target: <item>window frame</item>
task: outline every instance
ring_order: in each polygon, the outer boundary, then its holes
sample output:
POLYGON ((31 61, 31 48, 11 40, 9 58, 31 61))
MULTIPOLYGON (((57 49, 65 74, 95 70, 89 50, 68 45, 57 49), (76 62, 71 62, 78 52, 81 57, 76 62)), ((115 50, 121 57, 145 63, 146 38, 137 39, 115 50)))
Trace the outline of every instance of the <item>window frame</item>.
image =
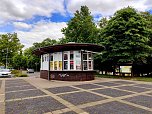
POLYGON ((72 50, 68 51, 58 52, 50 53, 50 62, 49 60, 50 64, 50 69, 48 70, 52 71, 89 71, 93 70, 93 55, 92 57, 93 53, 90 51, 75 50, 72 50), (83 55, 85 54, 87 55, 87 59, 85 60, 83 60, 83 55), (54 65, 55 63, 54 62, 57 61, 57 69, 55 70, 54 65), (87 65, 87 69, 84 69, 84 63, 85 61, 87 65), (73 63, 73 69, 70 68, 70 65, 72 61, 73 63), (67 62, 67 69, 65 69, 64 64, 65 66, 65 62, 67 62), (66 60, 64 54, 67 54, 67 58, 66 60), (71 60, 71 57, 70 58, 71 55, 71 51, 73 55, 72 56, 73 56, 71 60), (89 63, 91 62, 91 67, 89 67, 90 65, 89 63), (91 60, 90 57, 90 53, 91 55, 91 60), (51 65, 51 61, 52 63, 52 68, 51 65), (62 67, 61 69, 59 68, 62 67), (53 61, 52 60, 53 57, 53 61), (58 55, 55 55, 56 54, 58 55), (59 55, 60 54, 62 55, 59 55))
POLYGON ((82 66, 83 71, 88 71, 93 70, 93 60, 92 51, 83 51, 82 55, 83 57, 82 64, 83 62, 83 68, 82 66), (84 62, 88 63, 87 64, 87 69, 84 69, 84 62), (87 59, 84 59, 84 54, 87 54, 87 59), (89 62, 91 62, 91 69, 89 66, 89 62), (89 54, 91 54, 91 59, 89 59, 89 54))

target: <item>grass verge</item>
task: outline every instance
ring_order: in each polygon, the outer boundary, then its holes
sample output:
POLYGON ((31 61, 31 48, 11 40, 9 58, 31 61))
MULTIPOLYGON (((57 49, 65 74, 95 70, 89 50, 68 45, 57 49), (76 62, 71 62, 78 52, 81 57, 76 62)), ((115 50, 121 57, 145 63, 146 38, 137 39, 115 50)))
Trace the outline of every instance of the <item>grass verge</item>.
POLYGON ((105 78, 109 78, 118 79, 131 80, 135 81, 139 81, 152 82, 152 77, 140 77, 142 76, 138 77, 132 77, 128 76, 122 77, 124 76, 119 76, 107 75, 97 74, 96 77, 105 78))

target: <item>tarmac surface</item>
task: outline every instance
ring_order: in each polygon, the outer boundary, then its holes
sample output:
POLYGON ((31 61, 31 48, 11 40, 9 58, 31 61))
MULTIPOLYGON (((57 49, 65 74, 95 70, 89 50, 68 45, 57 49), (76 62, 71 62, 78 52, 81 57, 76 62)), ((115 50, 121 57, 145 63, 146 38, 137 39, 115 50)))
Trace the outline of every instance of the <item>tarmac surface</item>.
POLYGON ((34 74, 30 74, 30 77, 24 78, 0 78, 0 114, 152 114, 152 84, 147 82, 138 81, 134 81, 115 79, 98 78, 92 81, 77 82, 59 81, 50 81, 43 79, 39 79, 39 72, 34 74))

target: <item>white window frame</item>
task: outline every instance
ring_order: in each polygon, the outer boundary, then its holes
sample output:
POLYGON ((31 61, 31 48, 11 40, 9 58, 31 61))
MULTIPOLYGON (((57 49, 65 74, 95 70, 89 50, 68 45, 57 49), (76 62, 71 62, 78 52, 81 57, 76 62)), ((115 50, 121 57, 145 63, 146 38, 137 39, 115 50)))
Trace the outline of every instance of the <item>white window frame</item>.
POLYGON ((70 51, 66 51, 60 52, 50 53, 50 54, 49 58, 52 54, 53 56, 53 61, 51 61, 51 58, 49 62, 53 62, 53 66, 52 70, 50 65, 50 71, 86 71, 93 70, 93 59, 92 54, 94 54, 90 51, 75 50, 70 50, 73 51, 73 59, 74 69, 70 69, 70 51), (76 62, 77 60, 80 64, 80 69, 76 69, 76 62), (58 69, 54 70, 54 62, 57 61, 58 61, 57 64, 57 68, 58 69), (64 62, 67 61, 68 63, 67 69, 64 69, 64 62), (87 68, 88 69, 84 70, 84 61, 88 62, 87 63, 87 68), (87 55, 87 60, 83 60, 83 54, 86 53, 87 55), (64 53, 67 53, 68 57, 68 59, 66 60, 64 60, 64 53), (62 62, 62 69, 59 69, 59 61, 63 61, 62 62), (76 51, 80 51, 79 56, 81 57, 76 57, 76 56, 78 52, 76 51), (89 69, 89 61, 91 61, 91 69, 89 69), (89 60, 89 53, 91 53, 91 60, 89 60), (55 53, 57 53, 56 57, 55 54, 55 53), (61 55, 58 54, 60 53, 61 55))
POLYGON ((92 52, 90 51, 83 51, 82 55, 83 54, 82 56, 85 54, 87 54, 87 60, 83 60, 83 59, 82 57, 83 64, 83 71, 86 71, 93 70, 93 59, 92 52), (87 69, 84 69, 84 62, 87 62, 87 69), (91 62, 91 69, 89 69, 89 61, 92 61, 91 62), (91 59, 89 60, 89 53, 91 53, 91 59))

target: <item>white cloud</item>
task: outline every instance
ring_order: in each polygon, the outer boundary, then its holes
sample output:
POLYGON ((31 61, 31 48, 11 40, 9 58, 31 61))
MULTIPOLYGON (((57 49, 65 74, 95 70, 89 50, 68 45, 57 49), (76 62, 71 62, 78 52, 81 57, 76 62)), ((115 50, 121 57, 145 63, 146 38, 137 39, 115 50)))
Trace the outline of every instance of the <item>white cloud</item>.
POLYGON ((0 22, 2 21, 4 22, 12 20, 18 20, 23 21, 21 20, 29 19, 36 15, 42 16, 46 16, 50 17, 53 12, 58 12, 62 14, 64 14, 64 6, 63 4, 64 0, 54 0, 56 1, 52 0, 0 0, 0 22))
MULTIPOLYGON (((34 18, 34 16, 40 16, 51 17, 52 13, 53 13, 57 12, 63 15, 67 14, 65 13, 64 4, 64 0, 0 0, 0 26, 8 25, 8 26, 13 23, 14 26, 16 30, 13 31, 17 32, 20 40, 25 46, 25 48, 29 47, 30 45, 31 47, 34 42, 40 42, 49 37, 49 38, 56 39, 63 37, 63 35, 60 30, 64 27, 66 27, 66 23, 64 22, 57 23, 55 22, 48 22, 42 21, 32 24, 30 24, 24 23, 25 20, 34 18), (22 29, 25 29, 29 31, 22 31, 22 29)), ((138 10, 143 11, 147 10, 152 9, 152 0, 65 0, 67 3, 67 11, 72 13, 70 14, 74 15, 72 14, 77 10, 79 10, 82 5, 87 5, 92 13, 95 17, 95 21, 101 20, 102 16, 107 17, 114 14, 116 11, 124 7, 131 6, 137 9, 138 10), (95 15, 102 15, 96 17, 95 15)), ((2 30, 0 31, 4 31, 6 30, 2 30)))
POLYGON ((152 6, 151 0, 80 0, 82 1, 78 0, 71 0, 67 2, 67 7, 69 12, 73 13, 77 10, 79 10, 82 5, 87 5, 92 13, 93 15, 100 14, 103 16, 108 16, 112 15, 118 10, 125 7, 130 6, 131 6, 137 9, 138 10, 143 11, 147 10, 151 6, 152 9, 152 6), (150 3, 151 5, 149 5, 150 3))
POLYGON ((33 46, 31 45, 35 42, 40 42, 47 38, 55 39, 57 40, 58 38, 62 38, 63 36, 62 32, 61 34, 61 29, 65 27, 66 27, 66 23, 64 22, 57 23, 55 22, 46 22, 42 21, 34 24, 32 29, 28 32, 20 31, 19 30, 14 32, 17 32, 18 36, 18 37, 23 45, 25 45, 24 49, 25 48, 29 48, 27 47, 33 46))
POLYGON ((14 22, 13 24, 16 29, 29 29, 33 26, 22 22, 14 22))
POLYGON ((145 3, 145 5, 149 6, 148 7, 148 9, 152 9, 152 0, 147 0, 145 3))

